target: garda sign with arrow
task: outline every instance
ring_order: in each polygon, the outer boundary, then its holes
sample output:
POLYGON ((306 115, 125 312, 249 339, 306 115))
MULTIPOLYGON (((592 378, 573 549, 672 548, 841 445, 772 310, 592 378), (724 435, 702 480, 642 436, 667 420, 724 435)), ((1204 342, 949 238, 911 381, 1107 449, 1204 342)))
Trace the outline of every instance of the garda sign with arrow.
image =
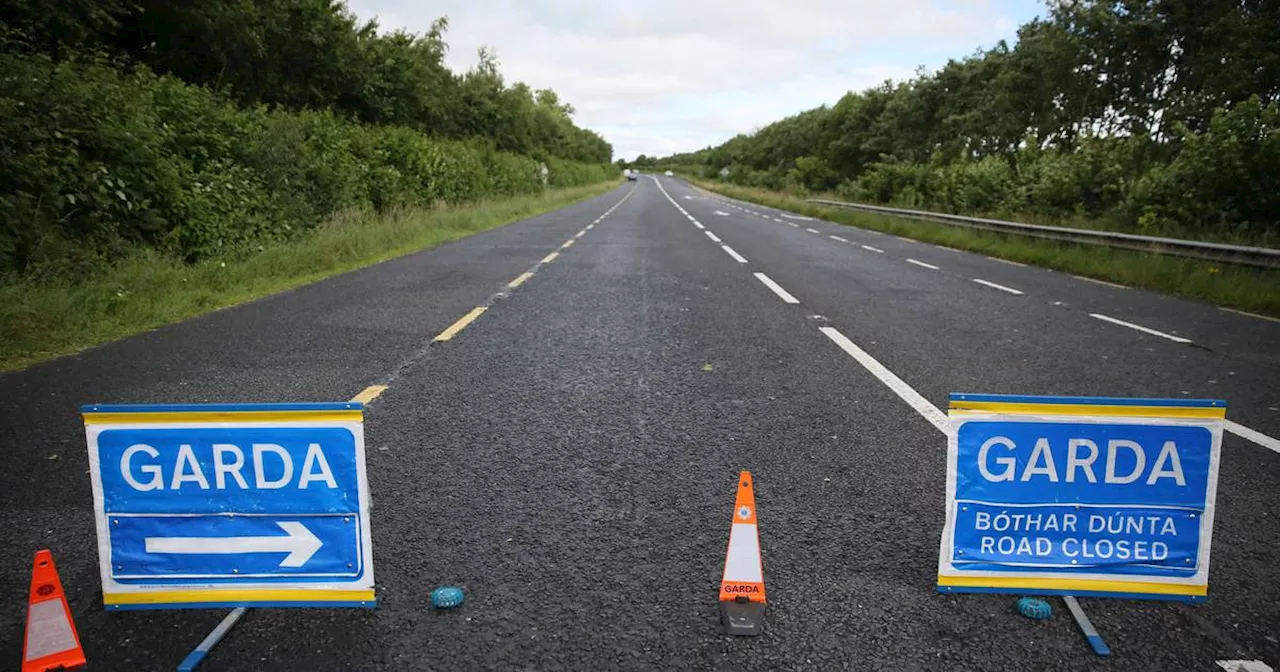
POLYGON ((375 606, 361 403, 342 403, 158 405, 93 405, 82 407, 94 497, 104 602, 108 610, 243 606, 375 606))
POLYGON ((996 592, 1123 597, 1203 602, 1206 598, 1219 461, 1226 404, 1220 400, 1055 397, 951 394, 947 484, 947 516, 941 543, 938 584, 940 592, 996 592))

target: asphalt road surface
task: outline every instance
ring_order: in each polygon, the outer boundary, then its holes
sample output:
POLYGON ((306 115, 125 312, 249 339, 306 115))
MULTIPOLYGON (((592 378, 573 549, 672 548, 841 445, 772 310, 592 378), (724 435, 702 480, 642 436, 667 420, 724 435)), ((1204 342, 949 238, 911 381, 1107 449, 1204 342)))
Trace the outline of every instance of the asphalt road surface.
POLYGON ((172 670, 226 611, 104 612, 102 605, 80 404, 92 402, 341 401, 377 383, 389 386, 368 408, 365 419, 378 602, 376 610, 252 609, 213 652, 204 670, 577 669, 1085 669, 1216 670, 1218 660, 1254 660, 1280 666, 1280 448, 1280 323, 1139 290, 1121 288, 713 197, 674 179, 643 177, 599 198, 440 247, 0 377, 0 439, 8 458, 1 474, 0 661, 19 661, 32 552, 52 548, 93 670, 172 670), (1080 601, 1115 654, 1108 660, 1093 656, 1059 600, 1054 619, 1036 622, 1016 615, 1012 596, 936 594, 938 541, 944 517, 945 439, 930 418, 957 392, 1226 398, 1232 432, 1224 440, 1208 604, 1199 606, 1098 599, 1080 601), (738 470, 753 471, 769 605, 762 636, 736 639, 721 633, 716 600, 738 470), (439 584, 464 587, 468 602, 455 612, 431 611, 427 593, 439 584), (852 357, 843 340, 901 380, 852 357), (456 322, 479 306, 488 309, 458 331, 456 322))

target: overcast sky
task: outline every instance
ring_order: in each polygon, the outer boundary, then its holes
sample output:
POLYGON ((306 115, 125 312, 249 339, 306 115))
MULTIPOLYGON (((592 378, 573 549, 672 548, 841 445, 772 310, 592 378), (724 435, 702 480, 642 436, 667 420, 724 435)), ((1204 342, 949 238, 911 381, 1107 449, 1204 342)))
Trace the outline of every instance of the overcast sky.
POLYGON ((348 0, 348 6, 362 19, 376 18, 384 31, 400 28, 423 34, 438 16, 448 16, 449 66, 460 73, 475 64, 477 48, 487 46, 495 51, 508 82, 523 81, 535 88, 551 88, 576 108, 575 122, 600 133, 614 146, 615 158, 663 155, 717 144, 788 115, 838 100, 846 91, 866 89, 885 80, 909 78, 920 65, 932 69, 1003 39, 1014 42, 1017 26, 1044 12, 1040 0, 426 0, 348 0))

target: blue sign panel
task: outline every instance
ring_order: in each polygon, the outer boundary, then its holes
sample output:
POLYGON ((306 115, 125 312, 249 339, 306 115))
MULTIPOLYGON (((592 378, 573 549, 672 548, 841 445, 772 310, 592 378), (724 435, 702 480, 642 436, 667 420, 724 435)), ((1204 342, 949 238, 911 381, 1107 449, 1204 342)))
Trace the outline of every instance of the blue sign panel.
POLYGON ((153 406, 91 406, 83 408, 98 517, 99 547, 106 605, 116 609, 238 605, 335 606, 373 606, 372 560, 363 443, 362 406, 355 402, 332 404, 153 406))
POLYGON ((1130 595, 1190 601, 1203 600, 1207 590, 1208 556, 1225 402, 1217 401, 1103 399, 953 395, 948 478, 948 515, 939 564, 939 590, 1090 595, 1130 595))

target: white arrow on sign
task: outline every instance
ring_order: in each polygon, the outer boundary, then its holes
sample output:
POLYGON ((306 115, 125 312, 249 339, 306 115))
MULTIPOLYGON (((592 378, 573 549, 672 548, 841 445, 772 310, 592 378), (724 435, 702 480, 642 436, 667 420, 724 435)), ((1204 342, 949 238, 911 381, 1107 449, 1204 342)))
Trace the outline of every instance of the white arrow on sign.
POLYGON ((280 567, 301 567, 324 545, 303 523, 291 521, 277 521, 277 525, 286 532, 288 536, 224 537, 145 537, 145 549, 146 553, 169 554, 233 554, 256 553, 289 553, 280 563, 280 567))

